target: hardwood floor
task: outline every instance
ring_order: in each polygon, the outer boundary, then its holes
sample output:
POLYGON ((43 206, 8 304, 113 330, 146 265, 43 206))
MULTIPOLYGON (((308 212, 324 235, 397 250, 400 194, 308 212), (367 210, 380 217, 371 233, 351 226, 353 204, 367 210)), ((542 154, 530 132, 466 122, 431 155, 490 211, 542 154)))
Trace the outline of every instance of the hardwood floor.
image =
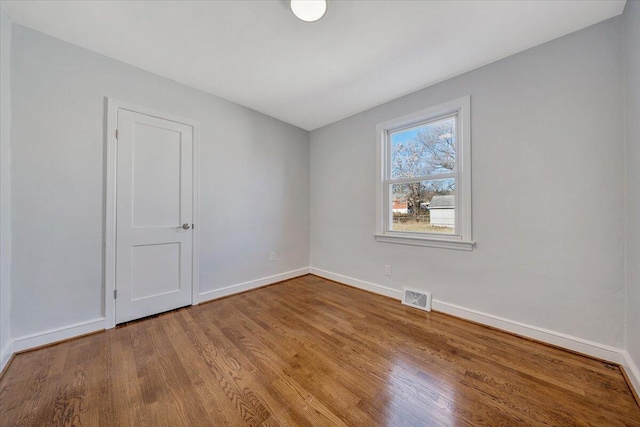
POLYGON ((5 426, 81 425, 86 426, 430 426, 538 426, 640 426, 640 411, 618 367, 437 313, 427 313, 406 307, 396 301, 340 285, 314 276, 308 276, 122 326, 115 329, 16 356, 0 383, 0 425, 5 426))

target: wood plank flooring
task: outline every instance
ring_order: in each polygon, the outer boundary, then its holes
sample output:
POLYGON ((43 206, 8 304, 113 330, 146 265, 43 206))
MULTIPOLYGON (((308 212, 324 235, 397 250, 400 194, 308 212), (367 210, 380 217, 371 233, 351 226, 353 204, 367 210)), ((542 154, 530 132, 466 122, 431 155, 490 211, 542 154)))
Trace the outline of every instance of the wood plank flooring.
POLYGON ((121 326, 115 329, 16 356, 0 383, 0 426, 10 426, 360 426, 640 426, 640 411, 618 367, 437 313, 427 313, 406 307, 396 301, 311 276, 306 276, 280 284, 121 326))

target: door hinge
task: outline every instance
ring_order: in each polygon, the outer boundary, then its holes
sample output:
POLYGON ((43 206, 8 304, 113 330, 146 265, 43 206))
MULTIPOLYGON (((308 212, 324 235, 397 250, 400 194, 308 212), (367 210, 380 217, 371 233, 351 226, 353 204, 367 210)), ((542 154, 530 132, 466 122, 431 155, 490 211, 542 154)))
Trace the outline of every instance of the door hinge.
POLYGON ((118 139, 119 135, 119 131, 117 128, 115 131, 115 138, 118 139))
POLYGON ((118 289, 114 290, 114 297, 113 295, 114 299, 117 299, 117 290, 118 289))

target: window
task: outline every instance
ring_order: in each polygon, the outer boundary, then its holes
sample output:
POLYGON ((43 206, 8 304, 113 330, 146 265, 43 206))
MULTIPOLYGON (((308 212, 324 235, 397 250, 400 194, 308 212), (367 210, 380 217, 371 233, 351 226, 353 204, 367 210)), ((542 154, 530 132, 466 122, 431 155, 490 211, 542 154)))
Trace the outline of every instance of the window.
POLYGON ((378 203, 376 240, 383 242, 471 250, 475 244, 471 238, 470 121, 470 96, 449 102, 377 125, 378 141, 378 203))

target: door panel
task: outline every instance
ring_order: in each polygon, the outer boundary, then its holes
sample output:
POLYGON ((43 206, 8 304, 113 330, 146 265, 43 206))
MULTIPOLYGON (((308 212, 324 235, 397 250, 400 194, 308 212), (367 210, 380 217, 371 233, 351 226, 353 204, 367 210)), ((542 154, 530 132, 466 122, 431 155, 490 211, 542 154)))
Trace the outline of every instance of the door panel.
POLYGON ((132 279, 131 286, 132 288, 131 299, 133 301, 149 298, 173 292, 179 292, 181 287, 180 278, 180 243, 173 243, 133 246, 132 250, 132 279))
POLYGON ((135 227, 176 225, 180 223, 180 179, 181 133, 137 123, 134 130, 133 149, 133 219, 135 227))
POLYGON ((116 198, 116 324, 191 304, 192 278, 193 163, 193 131, 191 126, 119 108, 118 119, 116 198), (182 228, 182 224, 189 224, 189 229, 182 228))

